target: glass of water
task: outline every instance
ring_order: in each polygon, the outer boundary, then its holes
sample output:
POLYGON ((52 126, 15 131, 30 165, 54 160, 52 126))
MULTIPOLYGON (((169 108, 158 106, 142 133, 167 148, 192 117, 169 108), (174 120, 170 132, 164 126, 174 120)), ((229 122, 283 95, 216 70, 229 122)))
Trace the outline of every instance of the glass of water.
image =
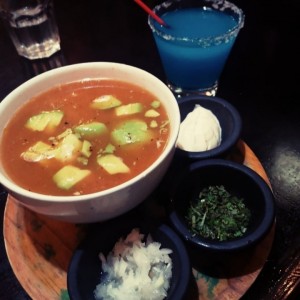
POLYGON ((49 57, 60 50, 60 38, 57 25, 55 19, 52 0, 0 0, 0 15, 9 33, 11 39, 19 55, 31 59, 40 59, 49 57))

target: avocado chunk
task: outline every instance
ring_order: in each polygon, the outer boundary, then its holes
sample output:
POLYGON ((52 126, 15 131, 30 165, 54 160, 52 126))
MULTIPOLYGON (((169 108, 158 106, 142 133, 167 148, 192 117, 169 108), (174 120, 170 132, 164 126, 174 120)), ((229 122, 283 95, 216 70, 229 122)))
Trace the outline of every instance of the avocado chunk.
POLYGON ((51 111, 44 111, 39 114, 33 116, 28 119, 25 125, 28 129, 35 131, 53 130, 53 129, 59 125, 64 115, 63 111, 58 110, 55 110, 51 111))
POLYGON ((124 163, 120 157, 116 156, 113 154, 105 154, 107 155, 99 156, 97 159, 97 163, 106 170, 109 174, 113 175, 119 173, 129 173, 130 171, 129 167, 124 163))
POLYGON ((91 172, 90 170, 86 170, 80 169, 71 165, 66 165, 68 166, 65 166, 56 173, 54 174, 53 179, 57 186, 62 189, 67 190, 69 189, 82 180, 88 176, 91 172))
POLYGON ((114 152, 116 149, 117 148, 113 145, 109 143, 105 148, 103 152, 103 153, 110 154, 114 153, 114 152))
POLYGON ((61 161, 69 161, 74 159, 79 155, 82 148, 82 141, 78 138, 76 134, 70 134, 66 136, 65 136, 56 147, 56 149, 55 158, 61 161))
POLYGON ((74 132, 78 134, 81 134, 79 135, 86 138, 90 137, 91 138, 99 136, 107 132, 107 128, 105 124, 100 122, 90 122, 92 123, 82 124, 74 128, 74 132))
POLYGON ((50 145, 41 141, 39 141, 22 153, 21 156, 25 161, 32 162, 37 162, 42 161, 48 159, 55 158, 63 162, 68 161, 75 159, 79 155, 82 148, 82 141, 74 134, 68 134, 56 143, 50 145))
POLYGON ((148 128, 147 123, 141 120, 129 120, 124 122, 120 125, 120 126, 114 129, 111 134, 112 134, 112 138, 115 142, 116 144, 121 145, 130 144, 149 141, 152 137, 152 133, 148 128))
POLYGON ((36 143, 25 151, 26 152, 21 153, 21 158, 28 162, 38 162, 43 160, 48 159, 55 157, 55 148, 41 141, 39 141, 36 143))
POLYGON ((122 103, 120 100, 115 97, 111 95, 103 95, 97 98, 92 101, 91 106, 92 108, 97 109, 104 110, 113 108, 121 105, 122 103))
POLYGON ((158 112, 154 109, 150 109, 145 112, 145 117, 150 117, 154 118, 160 116, 160 113, 158 112))
POLYGON ((87 157, 88 159, 91 156, 92 152, 92 145, 89 141, 85 140, 84 140, 82 144, 81 152, 83 156, 87 157))
POLYGON ((122 105, 120 106, 115 108, 116 115, 119 116, 130 115, 142 112, 143 108, 143 105, 140 103, 131 103, 126 105, 122 105))
POLYGON ((156 109, 160 107, 161 103, 160 105, 160 101, 156 100, 154 100, 151 104, 152 108, 156 109))
POLYGON ((157 128, 158 126, 158 124, 156 120, 151 120, 150 125, 151 128, 157 128))
POLYGON ((67 129, 58 135, 55 137, 57 138, 51 137, 52 140, 60 140, 67 136, 68 135, 73 133, 72 129, 71 128, 67 128, 67 129))

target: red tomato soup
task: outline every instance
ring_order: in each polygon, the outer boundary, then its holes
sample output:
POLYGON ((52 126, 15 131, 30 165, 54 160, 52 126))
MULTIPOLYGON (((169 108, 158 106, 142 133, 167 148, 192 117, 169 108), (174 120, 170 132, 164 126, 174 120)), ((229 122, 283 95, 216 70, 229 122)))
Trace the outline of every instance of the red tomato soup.
POLYGON ((55 87, 33 98, 18 110, 7 125, 2 136, 0 152, 3 165, 10 178, 23 188, 35 192, 50 195, 77 195, 93 193, 113 187, 131 179, 143 171, 155 161, 164 149, 169 137, 169 121, 165 108, 155 96, 140 87, 123 82, 108 80, 87 80, 79 82, 73 82, 55 87))

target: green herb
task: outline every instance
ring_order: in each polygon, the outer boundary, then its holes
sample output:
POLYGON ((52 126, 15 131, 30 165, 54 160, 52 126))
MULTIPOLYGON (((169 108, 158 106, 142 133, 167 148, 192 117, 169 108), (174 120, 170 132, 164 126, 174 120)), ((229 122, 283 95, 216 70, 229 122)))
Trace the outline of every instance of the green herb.
POLYGON ((192 201, 187 212, 186 218, 193 234, 212 239, 216 239, 222 241, 235 238, 240 237, 246 232, 250 217, 250 210, 245 205, 243 199, 232 195, 225 189, 223 185, 218 186, 210 186, 202 190, 199 195, 199 198, 192 201))
POLYGON ((67 290, 63 289, 61 289, 61 291, 60 300, 70 300, 70 298, 67 290))

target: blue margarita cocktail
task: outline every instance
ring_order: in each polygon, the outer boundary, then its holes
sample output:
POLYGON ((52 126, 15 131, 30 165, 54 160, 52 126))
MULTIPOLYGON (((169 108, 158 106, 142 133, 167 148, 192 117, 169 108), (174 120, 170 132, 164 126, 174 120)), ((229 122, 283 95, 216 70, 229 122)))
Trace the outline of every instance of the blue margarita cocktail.
POLYGON ((148 22, 153 34, 160 56, 167 79, 167 83, 172 91, 178 95, 196 94, 195 93, 215 96, 218 85, 218 81, 236 38, 244 23, 244 15, 241 9, 227 1, 201 0, 175 0, 171 1, 167 1, 155 7, 154 12, 162 18, 168 26, 163 26, 149 16, 148 22))

